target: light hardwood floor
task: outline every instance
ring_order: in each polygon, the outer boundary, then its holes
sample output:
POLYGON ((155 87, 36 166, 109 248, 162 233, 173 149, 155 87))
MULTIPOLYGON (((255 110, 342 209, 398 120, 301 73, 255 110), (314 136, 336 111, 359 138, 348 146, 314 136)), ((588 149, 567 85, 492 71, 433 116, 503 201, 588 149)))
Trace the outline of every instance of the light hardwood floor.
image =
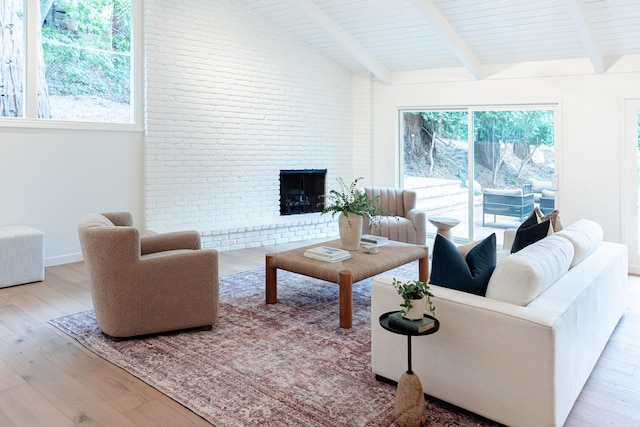
MULTIPOLYGON (((106 426, 211 426, 206 421, 141 381, 86 350, 75 341, 48 324, 47 320, 92 308, 83 263, 73 263, 47 268, 44 282, 0 289, 0 426, 46 427, 79 425, 106 426)), ((578 400, 567 422, 566 426, 640 426, 640 277, 630 276, 628 311, 618 326, 578 400)), ((300 245, 291 244, 219 253, 220 276, 264 266, 264 254, 288 249, 300 245)))

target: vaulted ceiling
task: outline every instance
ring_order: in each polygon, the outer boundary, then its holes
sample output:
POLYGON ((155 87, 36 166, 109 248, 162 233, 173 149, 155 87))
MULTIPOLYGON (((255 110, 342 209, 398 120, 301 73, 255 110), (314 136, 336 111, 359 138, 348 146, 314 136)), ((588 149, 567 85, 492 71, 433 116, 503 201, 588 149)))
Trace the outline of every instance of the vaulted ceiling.
POLYGON ((383 82, 389 82, 392 72, 454 67, 465 67, 474 78, 482 79, 484 66, 535 61, 587 58, 595 73, 601 73, 620 56, 640 53, 640 0, 238 0, 307 45, 349 70, 368 70, 383 82))

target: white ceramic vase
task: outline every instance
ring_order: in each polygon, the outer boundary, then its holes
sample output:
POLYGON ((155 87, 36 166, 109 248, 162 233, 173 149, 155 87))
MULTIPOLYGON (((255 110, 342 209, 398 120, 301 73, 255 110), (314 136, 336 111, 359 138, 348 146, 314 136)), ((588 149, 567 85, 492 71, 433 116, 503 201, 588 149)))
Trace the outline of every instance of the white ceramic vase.
POLYGON ((341 242, 343 249, 351 251, 359 249, 362 232, 363 217, 355 214, 350 213, 346 216, 340 213, 338 221, 339 231, 341 242))
POLYGON ((418 320, 423 318, 424 314, 424 308, 425 298, 420 298, 422 299, 410 300, 412 307, 408 311, 403 317, 412 320, 418 320))

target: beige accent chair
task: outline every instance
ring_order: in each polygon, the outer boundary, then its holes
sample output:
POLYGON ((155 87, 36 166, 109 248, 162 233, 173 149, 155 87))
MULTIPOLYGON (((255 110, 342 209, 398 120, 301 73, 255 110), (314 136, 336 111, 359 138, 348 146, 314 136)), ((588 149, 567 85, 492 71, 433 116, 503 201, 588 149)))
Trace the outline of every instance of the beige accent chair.
POLYGON ((417 193, 415 191, 396 188, 367 187, 356 190, 361 193, 364 192, 370 199, 380 195, 380 199, 377 205, 384 210, 392 214, 388 216, 381 216, 377 226, 371 224, 369 220, 365 217, 363 223, 363 234, 368 234, 377 235, 389 238, 391 240, 420 245, 426 245, 426 212, 416 208, 417 193))
POLYGON ((212 249, 201 249, 200 235, 194 231, 182 231, 141 237, 138 230, 132 226, 132 216, 129 212, 91 213, 82 218, 78 230, 84 261, 88 271, 90 288, 96 319, 101 330, 106 334, 115 338, 120 338, 199 327, 208 330, 218 320, 218 252, 212 249))

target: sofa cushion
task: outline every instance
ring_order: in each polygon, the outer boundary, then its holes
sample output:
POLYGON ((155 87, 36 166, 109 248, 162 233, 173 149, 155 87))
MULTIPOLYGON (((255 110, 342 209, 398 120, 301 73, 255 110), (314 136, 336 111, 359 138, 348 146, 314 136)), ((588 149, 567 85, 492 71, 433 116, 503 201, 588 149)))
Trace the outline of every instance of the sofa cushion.
POLYGON ((435 238, 432 261, 432 270, 429 283, 449 288, 484 296, 491 275, 496 265, 496 237, 494 233, 475 245, 464 257, 453 242, 437 233, 435 238))
POLYGON ((547 219, 547 220, 538 223, 537 216, 535 210, 521 225, 516 232, 513 244, 511 248, 511 253, 515 253, 532 244, 542 239, 553 232, 551 225, 551 221, 547 219))
POLYGON ((528 246, 523 249, 504 258, 498 263, 488 283, 486 297, 521 306, 526 306, 551 285, 561 276, 567 272, 574 254, 573 245, 566 239, 554 234, 528 246))
POLYGON ((556 234, 568 240, 574 246, 574 253, 570 268, 572 268, 579 263, 586 257, 597 249, 603 239, 603 230, 599 224, 591 220, 583 219, 572 224, 556 234))

